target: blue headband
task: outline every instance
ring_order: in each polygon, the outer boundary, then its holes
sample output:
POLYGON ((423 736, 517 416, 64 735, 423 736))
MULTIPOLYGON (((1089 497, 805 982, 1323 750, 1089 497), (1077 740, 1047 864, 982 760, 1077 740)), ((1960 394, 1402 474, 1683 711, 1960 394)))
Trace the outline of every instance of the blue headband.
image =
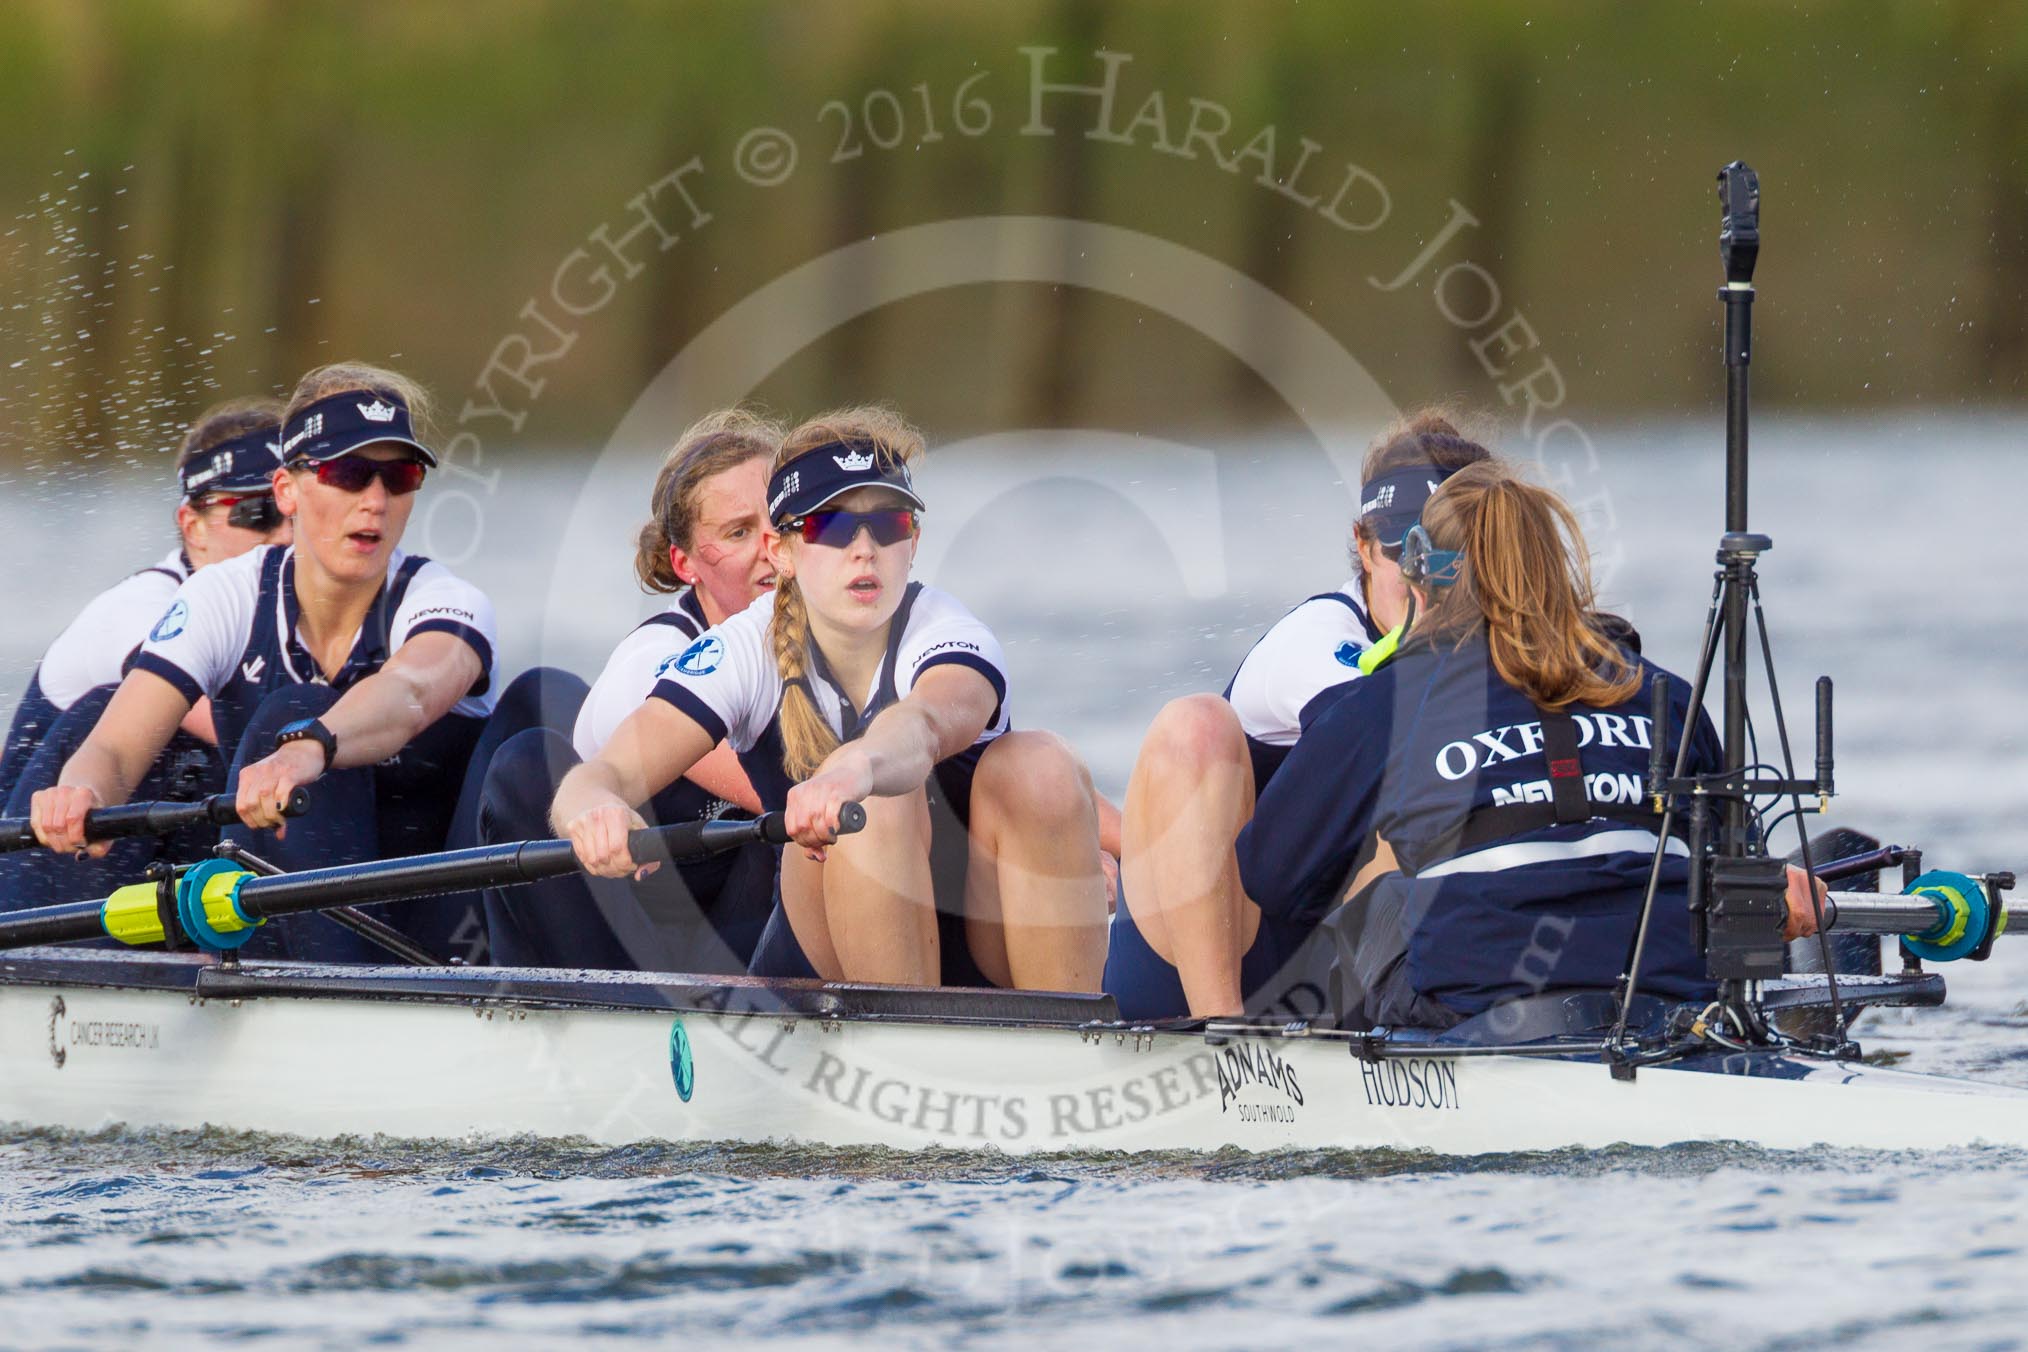
POLYGON ((1456 471, 1427 464, 1414 464, 1388 469, 1363 485, 1360 494, 1360 519, 1367 524, 1382 545, 1392 546, 1400 545, 1410 528, 1420 520, 1424 506, 1436 489, 1456 471))
POLYGON ((408 407, 399 397, 368 390, 357 390, 329 396, 304 407, 288 419, 282 431, 281 456, 284 464, 304 460, 319 462, 333 459, 370 444, 387 443, 409 446, 428 468, 438 465, 435 454, 415 438, 408 407))
POLYGON ((281 465, 277 428, 270 426, 226 440, 207 450, 195 454, 178 469, 179 489, 187 500, 214 493, 247 494, 272 491, 272 472, 281 465))
POLYGON ((796 457, 775 470, 768 487, 769 519, 774 526, 806 516, 855 488, 872 486, 888 488, 904 496, 919 510, 927 507, 914 488, 906 465, 882 453, 877 443, 864 439, 826 443, 796 457))

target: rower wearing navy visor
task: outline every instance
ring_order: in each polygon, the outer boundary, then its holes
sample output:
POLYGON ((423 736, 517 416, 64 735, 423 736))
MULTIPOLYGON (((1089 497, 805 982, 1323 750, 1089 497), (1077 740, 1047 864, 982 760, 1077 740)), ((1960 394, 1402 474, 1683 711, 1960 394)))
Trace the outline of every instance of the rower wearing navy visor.
MULTIPOLYGON (((162 614, 92 734, 64 767, 57 787, 36 793, 31 814, 39 839, 63 854, 83 848, 82 822, 90 808, 126 801, 191 705, 209 697, 220 747, 229 753, 240 821, 227 835, 287 870, 411 854, 442 847, 468 757, 493 703, 494 617, 487 596, 436 562, 402 553, 398 545, 434 454, 417 435, 427 396, 407 377, 360 363, 314 369, 300 380, 285 410, 274 498, 294 527, 294 546, 261 548, 193 575, 162 614), (281 810, 295 788, 314 784, 314 813, 284 825, 281 810)), ((380 950, 327 922, 296 917, 255 941, 306 959, 341 961, 377 958, 380 950)), ((389 912, 389 921, 439 952, 448 941, 446 909, 426 903, 389 912)))
MULTIPOLYGON (((567 712, 559 701, 542 723, 505 741, 486 768, 478 804, 478 839, 491 843, 547 836, 549 805, 565 773, 602 750, 623 721, 648 698, 664 672, 702 633, 741 611, 775 584, 766 549, 766 481, 787 429, 773 421, 738 407, 709 414, 684 432, 664 462, 651 491, 649 520, 637 536, 635 570, 642 589, 670 596, 667 606, 623 637, 588 692, 580 680, 567 712)), ((675 864, 639 881, 571 876, 486 892, 484 905, 491 958, 494 964, 697 972, 744 972, 772 911, 776 851, 756 842, 737 850, 675 864)), ((759 810, 759 800, 731 748, 722 741, 645 805, 642 815, 656 824, 747 817, 759 810)))
POLYGON ((1487 460, 1490 453, 1441 413, 1426 410, 1384 429, 1367 450, 1352 545, 1357 574, 1338 589, 1306 599, 1273 625, 1246 655, 1222 695, 1187 696, 1164 706, 1144 739, 1126 795, 1122 903, 1115 912, 1104 985, 1128 1018, 1226 1015, 1266 1005, 1305 1015, 1297 989, 1311 978, 1299 954, 1313 927, 1285 925, 1263 914, 1241 886, 1231 843, 1297 743, 1304 726, 1397 642, 1410 600, 1397 563, 1401 542, 1436 487, 1461 468, 1487 460))
POLYGON ((890 410, 850 409, 807 422, 790 433, 774 463, 768 494, 775 590, 678 651, 648 698, 616 728, 599 754, 566 776, 551 812, 587 869, 604 877, 630 876, 642 866, 627 852, 627 831, 643 823, 633 808, 672 783, 723 739, 733 747, 765 808, 784 811, 794 846, 783 849, 776 907, 750 968, 756 975, 910 984, 992 985, 1076 991, 1096 990, 1103 954, 1106 903, 1098 818, 1088 774, 1068 745, 1046 732, 1009 730, 1007 683, 998 640, 953 596, 909 580, 922 504, 909 469, 924 450, 921 435, 890 410), (840 840, 839 811, 854 800, 866 807, 866 828, 840 840))
MULTIPOLYGON (((1664 672, 1632 651, 1594 605, 1585 545, 1574 515, 1556 496, 1495 461, 1461 469, 1432 496, 1404 543, 1400 566, 1417 608, 1410 632, 1390 658, 1348 688, 1309 723, 1235 844, 1241 882, 1268 924, 1310 928, 1355 894, 1333 923, 1344 927, 1340 1017, 1357 1024, 1446 1028, 1501 1003, 1550 991, 1612 988, 1624 973, 1657 845, 1663 849, 1661 882, 1646 941, 1640 988, 1668 997, 1699 1000, 1711 992, 1687 907, 1688 846, 1676 835, 1663 839, 1643 789, 1654 737, 1673 747, 1687 720, 1695 718, 1687 774, 1720 772, 1720 746, 1706 714, 1688 707, 1689 683, 1672 677, 1669 728, 1651 726, 1652 683, 1664 672), (1356 880, 1383 845, 1398 865, 1362 890, 1356 880)), ((1806 875, 1790 870, 1790 938, 1813 932, 1806 875)))
MULTIPOLYGON (((290 527, 275 508, 271 479, 277 467, 281 400, 247 397, 223 402, 202 412, 185 434, 176 460, 178 548, 94 598, 51 645, 36 668, 0 750, 0 815, 26 817, 35 792, 55 784, 64 762, 85 741, 125 674, 125 669, 184 581, 200 568, 234 558, 263 543, 288 541, 290 527)), ((38 852, 0 856, 0 910, 54 903, 128 882, 159 856, 187 857, 208 848, 216 833, 192 830, 167 841, 123 841, 106 859, 82 869, 38 852)), ((143 776, 137 792, 143 798, 193 797, 222 791, 225 773, 206 701, 191 710, 143 776)))

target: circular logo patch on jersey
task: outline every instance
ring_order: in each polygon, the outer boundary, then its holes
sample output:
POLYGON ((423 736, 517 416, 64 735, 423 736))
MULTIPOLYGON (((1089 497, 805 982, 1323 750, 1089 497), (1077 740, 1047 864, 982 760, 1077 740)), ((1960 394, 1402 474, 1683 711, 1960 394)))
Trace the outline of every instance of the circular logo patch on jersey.
POLYGON ((1348 640, 1340 643, 1334 654, 1336 660, 1341 664, 1348 667, 1356 668, 1363 652, 1362 648, 1348 640))
POLYGON ((161 642, 170 640, 181 634, 186 627, 188 616, 188 608, 184 599, 178 598, 152 629, 149 636, 152 641, 161 642))
POLYGON ((715 670, 721 663, 725 650, 724 642, 717 635, 707 634, 696 641, 675 660, 676 669, 681 673, 692 676, 702 676, 715 670))

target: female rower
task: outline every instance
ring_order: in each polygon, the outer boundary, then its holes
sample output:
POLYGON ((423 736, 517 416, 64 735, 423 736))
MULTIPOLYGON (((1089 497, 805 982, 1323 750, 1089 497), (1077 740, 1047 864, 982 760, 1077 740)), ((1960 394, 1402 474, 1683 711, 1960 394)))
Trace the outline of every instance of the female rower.
POLYGON ((1116 910, 1105 984, 1127 1018, 1225 1015, 1263 1004, 1295 1008, 1296 984, 1307 978, 1294 959, 1309 930, 1268 921, 1241 887, 1231 843, 1315 713, 1361 673, 1362 657, 1386 651, 1407 614, 1408 594, 1396 564, 1400 543, 1435 487, 1464 466, 1484 461, 1490 453, 1438 412, 1426 411, 1396 423, 1374 440, 1365 457, 1353 546, 1359 574, 1336 591, 1308 598, 1269 629, 1243 660, 1223 696, 1197 695, 1174 700, 1159 713, 1144 741, 1130 782, 1125 815, 1123 874, 1125 903, 1116 910))
POLYGON ((889 410, 868 407, 820 417, 793 430, 775 459, 768 490, 775 591, 702 635, 670 664, 649 698, 616 728, 601 752, 565 778, 551 813, 590 871, 613 878, 637 871, 625 834, 643 821, 632 807, 672 783, 722 739, 732 745, 765 807, 784 811, 797 847, 783 851, 778 904, 750 968, 755 974, 910 984, 994 985, 1078 991, 1098 988, 1106 915, 1097 816, 1085 767, 1061 740, 1042 732, 1009 732, 1006 680, 997 639, 952 596, 909 580, 923 504, 909 472, 923 450, 921 435, 889 410), (839 839, 840 808, 857 800, 867 809, 865 830, 839 839))
MULTIPOLYGON (((1502 1002, 1554 989, 1612 989, 1624 971, 1657 844, 1664 849, 1660 893, 1650 921, 1641 989, 1668 997, 1701 998, 1711 990, 1684 900, 1689 851, 1679 838, 1661 841, 1642 791, 1654 736, 1674 740, 1690 716, 1688 682, 1672 679, 1669 728, 1651 727, 1651 688, 1661 671, 1621 643, 1594 609, 1585 545, 1573 514, 1556 496, 1495 461, 1463 468, 1432 496, 1404 544, 1400 565, 1420 615, 1393 657, 1344 691, 1307 729, 1236 841, 1240 880, 1268 924, 1313 927, 1346 896, 1359 867, 1383 841, 1399 865, 1368 890, 1351 969, 1356 1007, 1339 1009, 1345 1019, 1396 1026, 1447 1027, 1502 1002)), ((1721 749, 1707 716, 1695 710, 1689 774, 1718 771, 1721 749)), ((1807 883, 1791 870, 1791 937, 1811 930, 1807 883)))
MULTIPOLYGON (((286 406, 274 497, 294 526, 294 546, 261 548, 193 575, 156 625, 93 733, 64 767, 58 785, 35 795, 32 815, 38 837, 55 852, 80 850, 84 814, 92 807, 125 801, 193 703, 209 697, 220 748, 229 749, 241 823, 227 834, 287 870, 412 853, 441 847, 467 759, 491 706, 494 624, 489 599, 438 563, 402 553, 398 545, 433 455, 419 436, 427 399, 414 381, 372 366, 341 363, 304 375, 286 406), (295 788, 316 784, 314 812, 285 826, 281 810, 295 788)), ((283 946, 293 956, 335 961, 377 957, 369 943, 314 917, 278 922, 283 946)), ((431 906, 408 904, 392 915, 397 927, 429 943, 446 940, 431 906)))
MULTIPOLYGON (((27 817, 34 793, 55 784, 65 760, 84 742, 124 676, 125 669, 184 581, 198 569, 239 556, 261 543, 287 543, 290 527, 274 506, 272 478, 278 459, 280 400, 246 397, 217 404, 201 413, 185 434, 176 460, 178 549, 95 597, 47 650, 33 674, 0 751, 0 816, 27 817)), ((215 833, 199 831, 164 842, 131 839, 88 868, 71 867, 44 852, 0 856, 0 910, 47 904, 109 889, 139 876, 148 863, 169 849, 182 857, 207 848, 215 833)), ((225 777, 207 702, 198 703, 144 773, 135 792, 142 798, 195 797, 223 791, 225 777)))
MULTIPOLYGON (((649 522, 639 531, 635 571, 643 590, 672 595, 667 608, 638 625, 620 642, 587 695, 580 681, 572 736, 547 727, 532 728, 505 742, 486 770, 479 800, 478 837, 489 843, 545 836, 549 806, 564 773, 602 750, 623 721, 647 699, 668 666, 706 630, 744 609, 775 582, 765 549, 767 476, 786 430, 776 422, 738 408, 711 413, 684 432, 655 478, 649 522)), ((683 863, 638 882, 575 876, 485 893, 491 959, 497 964, 698 972, 745 971, 772 910, 776 854, 770 846, 758 845, 683 863)), ((722 742, 651 799, 643 815, 659 824, 750 815, 760 802, 730 746, 722 742)))

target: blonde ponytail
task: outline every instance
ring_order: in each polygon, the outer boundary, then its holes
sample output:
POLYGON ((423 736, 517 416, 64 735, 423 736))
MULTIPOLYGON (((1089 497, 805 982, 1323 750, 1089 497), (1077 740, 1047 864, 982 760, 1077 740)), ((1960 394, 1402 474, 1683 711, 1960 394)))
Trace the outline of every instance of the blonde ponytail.
POLYGON ((784 747, 784 768, 792 779, 799 782, 809 777, 839 745, 839 737, 818 708, 809 687, 807 670, 810 635, 805 600, 793 578, 777 578, 770 634, 773 654, 783 682, 780 722, 784 747))
POLYGON ((1424 622, 1428 635, 1464 637, 1484 627, 1496 672, 1547 710, 1575 704, 1607 708, 1631 699, 1640 687, 1640 667, 1604 631, 1597 618, 1587 549, 1576 517, 1555 493, 1525 481, 1506 463, 1485 461, 1460 470, 1431 497, 1422 518, 1435 548, 1463 551, 1464 559, 1457 582, 1431 592, 1431 608, 1424 622))

